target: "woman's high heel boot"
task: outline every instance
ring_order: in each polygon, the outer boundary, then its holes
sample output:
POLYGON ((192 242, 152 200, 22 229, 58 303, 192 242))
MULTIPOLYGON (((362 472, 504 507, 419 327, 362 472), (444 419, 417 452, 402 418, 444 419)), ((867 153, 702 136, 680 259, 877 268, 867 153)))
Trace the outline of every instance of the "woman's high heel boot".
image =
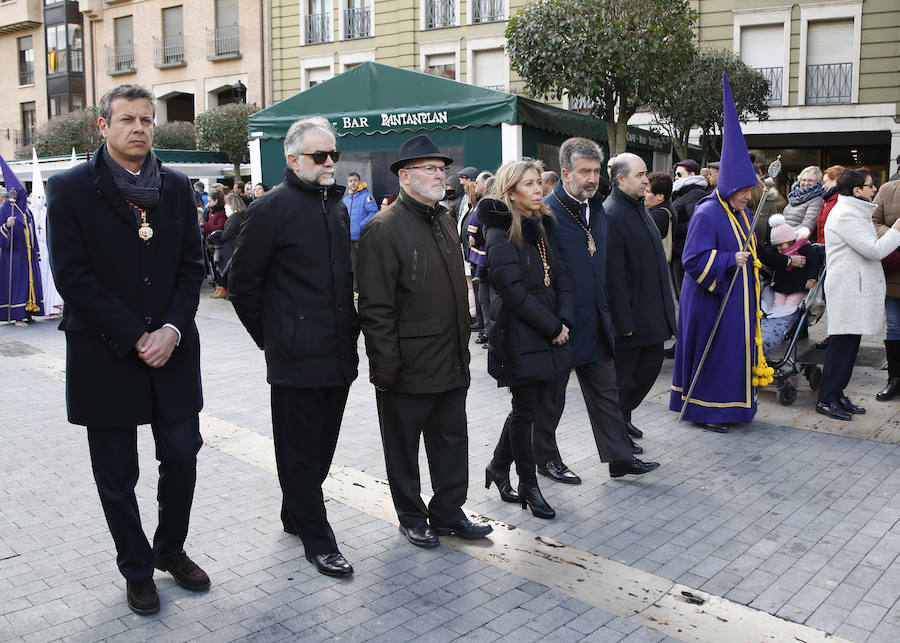
POLYGON ((537 484, 530 486, 526 486, 520 483, 518 489, 519 498, 523 509, 530 507, 532 513, 535 517, 547 519, 551 519, 555 517, 556 513, 554 509, 550 506, 544 498, 537 484))
POLYGON ((499 472, 493 468, 493 462, 486 467, 485 473, 486 477, 485 488, 489 490, 491 482, 495 484, 500 494, 501 499, 506 502, 515 503, 519 502, 519 497, 512 489, 509 477, 509 472, 499 472))

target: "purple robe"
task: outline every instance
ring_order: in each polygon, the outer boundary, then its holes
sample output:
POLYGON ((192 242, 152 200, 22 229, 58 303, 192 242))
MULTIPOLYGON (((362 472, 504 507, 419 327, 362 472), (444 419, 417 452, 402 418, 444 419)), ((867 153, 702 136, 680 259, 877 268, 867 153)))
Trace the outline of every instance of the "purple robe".
MULTIPOLYGON (((682 257, 685 273, 679 306, 678 331, 673 379, 670 397, 670 410, 680 411, 720 307, 736 268, 735 253, 741 250, 742 238, 714 192, 698 202, 691 220, 682 257)), ((755 344, 755 318, 757 299, 751 258, 739 273, 684 417, 688 421, 707 423, 751 422, 757 410, 757 388, 752 385, 752 367, 757 364, 758 354, 755 344)), ((747 225, 742 214, 738 211, 735 216, 742 232, 747 234, 747 225)))
POLYGON ((0 204, 0 321, 13 320, 22 320, 29 316, 40 316, 44 315, 38 245, 34 221, 28 209, 24 213, 7 200, 0 204), (6 221, 13 213, 17 219, 12 230, 6 226, 6 221))

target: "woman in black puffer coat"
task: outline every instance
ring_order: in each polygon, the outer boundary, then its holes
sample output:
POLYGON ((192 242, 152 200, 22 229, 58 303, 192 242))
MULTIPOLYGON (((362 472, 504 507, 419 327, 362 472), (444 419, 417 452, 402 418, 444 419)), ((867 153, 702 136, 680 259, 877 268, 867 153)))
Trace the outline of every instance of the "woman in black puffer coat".
POLYGON ((512 409, 506 421, 492 460, 486 470, 486 487, 495 482, 503 500, 520 503, 537 517, 553 518, 556 514, 543 497, 537 483, 531 438, 534 416, 543 388, 551 385, 571 368, 572 359, 566 343, 573 310, 571 283, 564 266, 549 241, 549 231, 555 223, 553 215, 543 203, 540 176, 544 166, 538 161, 525 159, 504 164, 497 172, 495 198, 483 198, 476 207, 477 219, 484 225, 489 283, 495 294, 491 301, 490 315, 494 323, 489 332, 488 370, 501 386, 509 386, 512 394, 512 409), (513 492, 509 480, 509 468, 514 459, 519 479, 518 496, 513 492))

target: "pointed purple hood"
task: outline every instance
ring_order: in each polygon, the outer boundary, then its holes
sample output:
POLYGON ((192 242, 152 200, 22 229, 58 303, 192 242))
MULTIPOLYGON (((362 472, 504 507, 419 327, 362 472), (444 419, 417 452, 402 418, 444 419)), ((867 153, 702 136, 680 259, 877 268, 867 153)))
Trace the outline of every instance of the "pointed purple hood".
POLYGON ((724 116, 721 160, 717 186, 720 195, 725 198, 744 188, 756 186, 759 182, 747 149, 740 125, 727 75, 723 74, 723 104, 724 116))

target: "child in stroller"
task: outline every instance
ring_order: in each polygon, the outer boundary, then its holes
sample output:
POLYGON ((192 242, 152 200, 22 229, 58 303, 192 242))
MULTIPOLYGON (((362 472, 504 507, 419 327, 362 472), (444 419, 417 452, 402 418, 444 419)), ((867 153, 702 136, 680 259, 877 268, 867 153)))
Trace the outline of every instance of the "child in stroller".
MULTIPOLYGON (((809 292, 802 291, 798 304, 777 303, 782 300, 772 285, 766 286, 761 295, 761 305, 764 315, 761 321, 763 348, 768 363, 775 371, 773 377, 776 388, 776 398, 782 405, 790 405, 796 400, 797 390, 791 380, 794 375, 801 374, 806 378, 812 390, 817 390, 821 379, 821 367, 814 362, 800 362, 798 346, 806 328, 815 324, 824 312, 823 288, 825 272, 824 244, 806 244, 802 246, 807 252, 807 266, 812 260, 817 270, 804 275, 804 284, 813 279, 809 292)), ((772 239, 774 244, 776 237, 773 229, 772 239)), ((777 284, 777 275, 773 282, 777 284)))

